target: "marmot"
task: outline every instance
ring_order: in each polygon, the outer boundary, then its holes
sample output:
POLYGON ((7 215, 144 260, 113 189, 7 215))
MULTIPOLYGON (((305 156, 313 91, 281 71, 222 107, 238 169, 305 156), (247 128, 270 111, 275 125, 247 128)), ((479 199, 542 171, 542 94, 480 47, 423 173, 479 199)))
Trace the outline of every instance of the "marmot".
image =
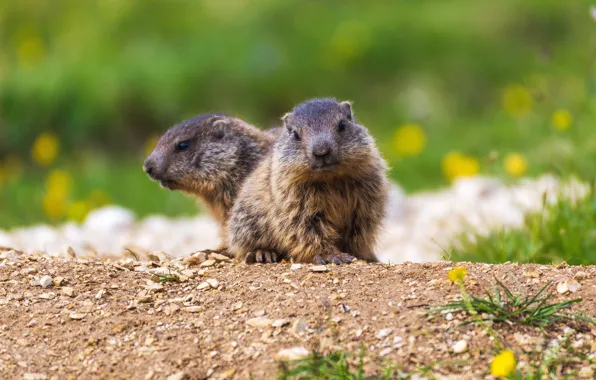
POLYGON ((338 264, 352 261, 354 257, 370 261, 378 261, 373 250, 385 212, 388 199, 389 182, 386 174, 388 169, 367 129, 355 120, 350 102, 338 102, 334 99, 313 99, 297 106, 282 118, 285 127, 272 149, 245 182, 232 209, 232 214, 228 223, 229 251, 238 259, 247 262, 274 262, 284 258, 297 262, 338 264))
POLYGON ((238 118, 223 114, 212 113, 198 116, 180 123, 169 129, 159 140, 154 150, 144 162, 144 170, 153 180, 160 181, 162 186, 171 190, 180 190, 202 201, 220 226, 221 245, 214 251, 226 254, 227 243, 225 226, 228 220, 231 209, 243 182, 270 149, 275 141, 275 135, 262 131, 238 118))

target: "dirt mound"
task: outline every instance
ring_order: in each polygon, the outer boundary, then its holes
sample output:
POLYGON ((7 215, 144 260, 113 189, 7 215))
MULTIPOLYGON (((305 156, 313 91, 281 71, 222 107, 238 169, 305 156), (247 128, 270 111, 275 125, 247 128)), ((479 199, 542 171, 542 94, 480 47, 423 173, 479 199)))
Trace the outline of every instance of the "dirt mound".
MULTIPOLYGON (((490 337, 481 327, 472 325, 460 326, 463 315, 443 316, 432 321, 423 315, 429 305, 443 304, 459 295, 459 289, 446 278, 452 263, 384 265, 358 262, 340 267, 293 266, 289 264, 247 265, 214 260, 178 270, 179 276, 169 276, 168 271, 155 263, 135 268, 131 261, 117 262, 39 257, 22 257, 0 264, 0 378, 86 378, 196 378, 274 378, 278 367, 276 359, 279 355, 299 354, 305 350, 358 352, 363 344, 366 349, 366 370, 374 374, 388 359, 400 363, 407 369, 438 362, 466 361, 462 364, 436 367, 435 374, 456 373, 468 377, 484 376, 495 349, 490 337), (163 283, 153 282, 159 279, 145 271, 153 266, 163 283)), ((517 289, 512 273, 518 278, 523 292, 536 291, 549 281, 563 281, 574 277, 580 286, 575 293, 556 294, 554 302, 582 296, 584 301, 574 306, 574 310, 596 315, 596 267, 563 267, 513 264, 497 265, 462 263, 468 269, 467 288, 474 295, 490 288, 490 280, 495 276, 517 289)), ((536 328, 504 323, 494 326, 504 342, 521 355, 546 348, 550 341, 565 335, 582 350, 595 351, 596 328, 575 331, 561 322, 542 331, 536 328)), ((581 369, 590 363, 572 361, 566 368, 581 369)))

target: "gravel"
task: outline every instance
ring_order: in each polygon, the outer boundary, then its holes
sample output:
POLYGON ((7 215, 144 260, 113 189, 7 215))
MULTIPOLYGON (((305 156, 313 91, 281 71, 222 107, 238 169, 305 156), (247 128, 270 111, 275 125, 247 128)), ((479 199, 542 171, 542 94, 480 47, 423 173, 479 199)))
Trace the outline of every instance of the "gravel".
MULTIPOLYGON (((396 184, 392 189, 388 217, 384 224, 377 252, 382 261, 390 263, 440 261, 442 250, 455 236, 471 226, 476 226, 479 232, 486 232, 500 226, 515 227, 522 225, 525 212, 540 210, 544 193, 548 202, 555 201, 559 193, 569 197, 579 197, 586 193, 588 187, 578 182, 562 183, 552 176, 545 176, 532 180, 522 180, 512 187, 494 178, 476 177, 459 179, 449 188, 439 191, 419 193, 407 196, 396 184)), ((189 218, 168 218, 161 216, 152 216, 138 221, 131 211, 115 206, 109 206, 92 212, 81 225, 70 223, 54 227, 46 225, 33 226, 5 231, 0 230, 0 259, 16 259, 22 251, 29 253, 41 253, 68 258, 77 257, 98 257, 123 258, 143 255, 155 261, 163 261, 166 255, 182 257, 207 269, 228 258, 213 253, 207 261, 204 254, 196 252, 217 247, 219 242, 216 222, 205 215, 189 218)))

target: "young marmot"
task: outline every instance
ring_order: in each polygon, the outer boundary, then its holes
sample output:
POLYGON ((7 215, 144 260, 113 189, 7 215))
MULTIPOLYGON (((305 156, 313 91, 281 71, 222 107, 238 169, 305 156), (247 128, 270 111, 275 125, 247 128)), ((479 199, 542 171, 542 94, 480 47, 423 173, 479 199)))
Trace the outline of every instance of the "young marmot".
POLYGON ((377 261, 373 249, 385 212, 388 196, 389 182, 386 176, 387 166, 366 128, 355 121, 350 102, 338 102, 333 99, 315 99, 296 106, 293 111, 282 118, 285 126, 272 150, 246 180, 235 202, 228 225, 229 249, 237 258, 248 262, 273 262, 286 258, 297 262, 336 263, 351 262, 354 257, 370 261, 377 261))
POLYGON ((215 251, 226 254, 227 239, 225 226, 228 220, 231 209, 242 184, 246 178, 255 168, 272 146, 275 139, 274 135, 260 130, 238 118, 223 114, 205 114, 182 122, 169 129, 159 140, 154 150, 144 162, 144 170, 153 180, 160 181, 162 186, 171 190, 180 190, 202 201, 219 224, 222 243, 215 251))

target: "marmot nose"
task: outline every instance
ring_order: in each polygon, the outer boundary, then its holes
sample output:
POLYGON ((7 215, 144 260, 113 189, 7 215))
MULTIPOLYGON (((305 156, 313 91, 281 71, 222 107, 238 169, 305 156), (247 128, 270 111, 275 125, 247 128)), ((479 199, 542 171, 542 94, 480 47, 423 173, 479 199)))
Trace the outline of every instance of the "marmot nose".
POLYGON ((319 144, 314 147, 313 148, 312 153, 314 157, 318 159, 322 159, 328 156, 331 152, 331 148, 329 144, 325 143, 321 144, 319 144))
POLYGON ((144 169, 145 172, 149 175, 151 175, 153 171, 153 168, 150 166, 144 165, 143 169, 144 169))
POLYGON ((155 165, 154 160, 150 157, 148 158, 147 158, 143 164, 143 169, 149 176, 153 178, 153 174, 155 173, 155 165))

